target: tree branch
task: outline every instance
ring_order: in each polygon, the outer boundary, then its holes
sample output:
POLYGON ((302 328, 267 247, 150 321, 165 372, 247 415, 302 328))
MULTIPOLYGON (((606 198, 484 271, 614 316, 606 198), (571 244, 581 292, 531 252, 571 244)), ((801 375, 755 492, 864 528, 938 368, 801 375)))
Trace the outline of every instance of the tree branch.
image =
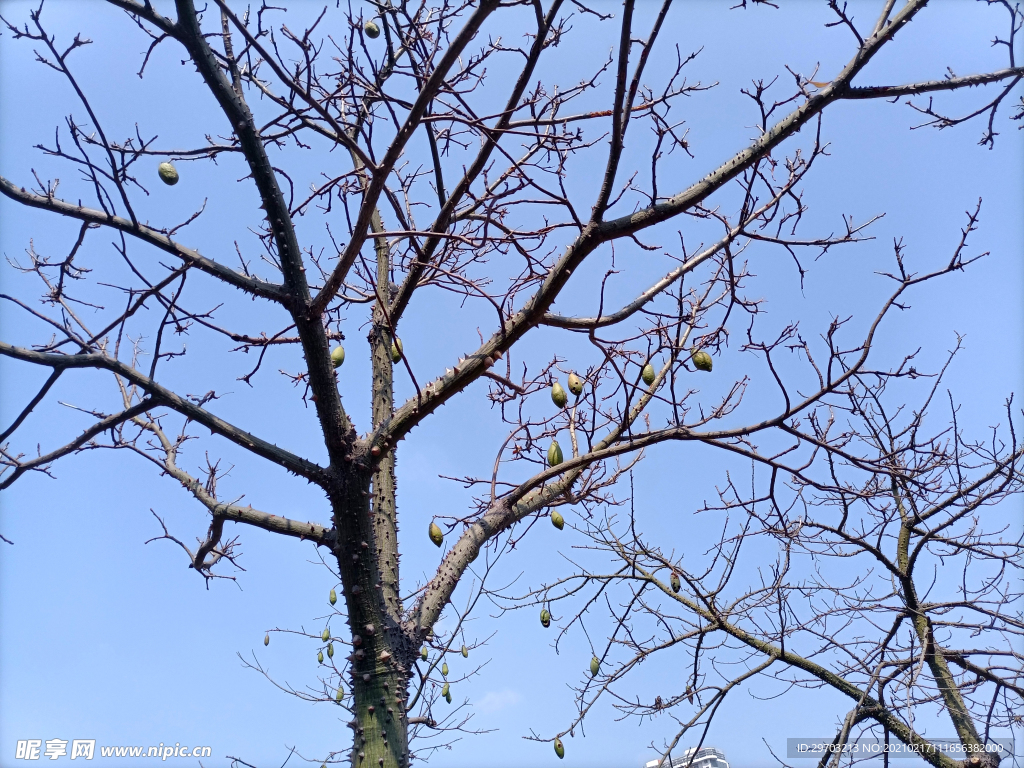
POLYGON ((136 385, 149 394, 153 400, 210 429, 211 433, 221 435, 236 444, 320 486, 326 486, 328 482, 328 471, 315 463, 295 455, 284 449, 269 443, 217 417, 195 404, 158 384, 128 365, 102 354, 85 354, 67 355, 42 353, 22 348, 0 341, 0 354, 15 359, 49 367, 57 371, 76 368, 108 370, 136 385))
POLYGON ((86 430, 75 439, 60 448, 31 460, 23 462, 13 458, 8 458, 14 468, 11 476, 0 482, 0 491, 10 487, 22 474, 36 468, 43 467, 59 458, 73 452, 96 436, 125 422, 152 408, 161 405, 161 400, 158 396, 148 398, 127 409, 102 419, 86 430))
POLYGON ((174 241, 161 231, 142 224, 135 225, 130 220, 117 216, 109 215, 102 211, 71 204, 55 197, 39 195, 26 191, 24 187, 18 187, 4 177, 0 177, 0 193, 13 200, 28 206, 38 208, 93 224, 107 226, 133 236, 179 258, 184 262, 254 296, 269 299, 286 306, 289 299, 282 286, 246 276, 174 241))
POLYGON ((942 80, 926 81, 904 85, 849 87, 843 93, 841 99, 861 99, 896 98, 907 95, 914 95, 929 92, 955 90, 961 88, 978 86, 1001 81, 1010 78, 1024 78, 1024 67, 1014 67, 993 72, 957 77, 952 77, 942 80))
POLYGON ((362 202, 357 218, 352 227, 351 240, 339 257, 339 261, 311 305, 311 312, 317 314, 322 313, 340 288, 366 239, 370 221, 387 178, 422 119, 431 101, 435 98, 447 75, 490 14, 499 6, 498 0, 481 0, 464 27, 452 41, 435 69, 420 90, 416 100, 380 162, 373 170, 369 185, 365 188, 362 202))

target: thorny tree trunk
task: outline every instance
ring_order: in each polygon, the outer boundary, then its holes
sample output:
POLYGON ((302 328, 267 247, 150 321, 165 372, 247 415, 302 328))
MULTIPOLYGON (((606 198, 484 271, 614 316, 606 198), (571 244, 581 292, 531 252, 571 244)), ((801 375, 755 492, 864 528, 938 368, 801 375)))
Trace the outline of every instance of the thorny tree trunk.
POLYGON ((383 462, 374 476, 372 506, 367 489, 370 485, 362 478, 353 478, 344 492, 334 499, 336 525, 338 530, 337 559, 343 583, 353 651, 351 665, 354 719, 351 723, 354 733, 351 761, 353 766, 406 766, 408 762, 408 723, 405 711, 406 693, 414 651, 412 642, 405 637, 399 621, 398 584, 393 470, 393 458, 383 462))
MULTIPOLYGON (((354 432, 331 439, 329 424, 349 426, 340 405, 336 375, 326 367, 328 345, 321 320, 306 309, 311 301, 291 216, 242 94, 230 85, 201 34, 192 0, 177 0, 178 14, 186 32, 186 44, 202 75, 241 136, 251 131, 253 142, 243 145, 277 241, 278 253, 293 302, 291 312, 304 343, 311 384, 329 450, 349 448, 344 468, 333 465, 335 480, 330 494, 336 535, 335 548, 352 638, 352 686, 355 715, 351 762, 353 767, 371 765, 395 768, 408 765, 408 726, 405 704, 415 645, 401 629, 394 468, 394 449, 384 445, 354 445, 354 432)), ((373 370, 372 393, 374 429, 393 415, 391 328, 381 304, 389 300, 389 259, 386 239, 376 241, 378 289, 384 293, 376 305, 370 337, 373 370)), ((370 225, 375 232, 384 231, 376 210, 370 225)))
MULTIPOLYGON (((371 446, 370 457, 379 459, 372 475, 372 503, 365 483, 354 478, 356 493, 335 503, 335 523, 339 533, 337 556, 345 591, 352 638, 352 685, 355 716, 351 761, 353 766, 408 766, 409 757, 408 742, 407 689, 416 646, 403 630, 398 567, 395 447, 371 446)), ((375 429, 393 414, 392 330, 381 302, 377 302, 368 339, 372 353, 372 416, 375 429)), ((386 239, 376 239, 377 287, 389 299, 389 255, 386 239)), ((375 232, 382 231, 379 215, 374 215, 371 225, 375 232)))

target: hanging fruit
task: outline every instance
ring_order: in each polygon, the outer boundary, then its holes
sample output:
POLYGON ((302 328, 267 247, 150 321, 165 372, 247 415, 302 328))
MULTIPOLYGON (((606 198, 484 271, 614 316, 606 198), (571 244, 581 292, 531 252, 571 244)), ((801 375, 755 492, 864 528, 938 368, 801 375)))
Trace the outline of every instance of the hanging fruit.
POLYGON ((447 677, 449 670, 447 663, 446 662, 442 664, 441 672, 444 677, 447 677))
POLYGON ((378 38, 380 34, 380 28, 374 21, 370 20, 365 23, 364 27, 364 31, 367 37, 374 39, 378 38))
POLYGON ((337 601, 337 597, 335 589, 331 588, 329 595, 329 601, 331 605, 335 605, 337 601))
POLYGON ((421 650, 420 655, 422 660, 425 662, 428 658, 428 651, 426 647, 425 646, 421 648, 421 650))
POLYGON ((264 640, 264 644, 265 646, 269 646, 270 638, 269 639, 269 634, 266 634, 264 640))
POLYGON ((595 655, 590 662, 590 669, 592 676, 597 676, 600 670, 600 661, 595 655))
POLYGON ((680 580, 678 574, 673 570, 670 581, 671 588, 674 593, 678 593, 681 587, 680 580))
POLYGON ((327 647, 327 655, 329 658, 333 658, 334 652, 333 643, 329 643, 327 647))
POLYGON ((567 403, 567 393, 558 380, 555 380, 551 388, 551 399, 558 408, 564 408, 567 403))
POLYGON ((318 653, 318 662, 323 665, 324 657, 323 652, 321 651, 319 652, 318 653))
POLYGON ((710 372, 712 371, 713 363, 711 356, 707 352, 700 350, 692 353, 691 358, 695 367, 699 370, 710 372))
POLYGON ((172 186, 179 182, 179 175, 172 163, 166 161, 159 164, 158 169, 158 174, 160 178, 165 184, 172 186))
POLYGON ((344 697, 344 689, 342 685, 339 685, 337 689, 335 699, 337 702, 341 702, 344 697))
POLYGON ((560 738, 556 737, 554 741, 554 748, 555 752, 559 759, 563 759, 565 753, 564 746, 560 738))
POLYGON ((325 628, 323 631, 321 636, 323 641, 326 642, 330 639, 330 633, 329 628, 325 628))
POLYGON ((450 691, 445 697, 446 700, 448 704, 452 704, 452 699, 450 691))
POLYGON ((552 467, 559 465, 563 460, 563 456, 562 451, 557 441, 552 441, 547 454, 548 463, 552 467))
POLYGON ((345 349, 339 345, 333 348, 331 352, 331 360, 334 368, 337 369, 342 365, 345 359, 345 349))
POLYGON ((547 609, 543 609, 540 613, 540 621, 542 626, 546 628, 550 626, 551 618, 549 611, 547 609))
POLYGON ((654 367, 649 363, 647 363, 642 370, 641 375, 643 382, 649 386, 655 381, 656 375, 654 367))
POLYGON ((466 646, 464 644, 461 648, 461 654, 464 658, 468 658, 468 654, 469 652, 466 646))
POLYGON ((443 542, 443 534, 440 528, 436 523, 432 521, 429 527, 429 536, 431 540, 436 546, 440 547, 443 542))
POLYGON ((556 510, 552 510, 550 518, 552 523, 558 530, 562 530, 564 526, 564 519, 562 515, 556 510))
POLYGON ((390 356, 393 363, 397 363, 401 361, 403 353, 403 348, 401 340, 395 336, 390 348, 390 356))
POLYGON ((448 697, 450 692, 450 688, 449 683, 445 682, 443 686, 441 692, 442 696, 448 697))
POLYGON ((578 397, 581 395, 583 388, 583 381, 574 373, 570 373, 568 380, 568 386, 569 390, 574 396, 578 397))

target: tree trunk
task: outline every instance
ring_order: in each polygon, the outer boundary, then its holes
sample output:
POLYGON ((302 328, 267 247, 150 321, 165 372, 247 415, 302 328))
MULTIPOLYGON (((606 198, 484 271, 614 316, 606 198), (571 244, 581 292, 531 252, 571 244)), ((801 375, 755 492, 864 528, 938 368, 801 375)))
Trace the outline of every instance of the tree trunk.
MULTIPOLYGON (((393 506, 380 505, 373 513, 368 490, 370 483, 354 479, 343 499, 335 500, 338 535, 337 559, 345 596, 353 651, 351 657, 351 686, 355 716, 351 765, 355 768, 370 766, 404 767, 408 765, 408 721, 405 709, 408 683, 415 651, 413 642, 404 633, 400 623, 401 609, 397 596, 398 580, 393 506)), ((378 500, 376 487, 373 501, 378 500)))
MULTIPOLYGON (((384 445, 365 446, 367 466, 363 475, 350 478, 346 490, 334 502, 336 526, 339 532, 337 556, 347 604, 353 651, 351 660, 354 719, 351 758, 352 768, 403 768, 409 764, 407 700, 407 689, 417 649, 415 639, 408 637, 401 626, 403 607, 400 600, 394 446, 384 445)), ((375 309, 369 338, 372 360, 372 419, 374 429, 393 414, 392 330, 382 306, 390 300, 389 255, 386 240, 376 239, 377 287, 381 299, 375 309)), ((376 212, 370 225, 373 231, 384 231, 376 212)))
POLYGON ((355 728, 351 762, 352 768, 365 768, 369 766, 385 766, 391 768, 404 768, 409 764, 408 745, 408 723, 404 708, 408 675, 398 664, 378 664, 366 664, 365 669, 375 668, 375 672, 356 672, 355 695, 355 728))

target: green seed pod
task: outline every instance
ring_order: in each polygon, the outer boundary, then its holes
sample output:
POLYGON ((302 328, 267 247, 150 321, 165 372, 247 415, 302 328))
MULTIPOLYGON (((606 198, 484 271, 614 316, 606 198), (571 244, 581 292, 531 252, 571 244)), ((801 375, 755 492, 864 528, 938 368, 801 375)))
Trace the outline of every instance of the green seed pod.
POLYGON ((673 571, 671 575, 670 583, 672 591, 677 594, 680 590, 681 586, 679 577, 677 573, 673 571))
POLYGON ((333 643, 329 643, 327 647, 327 655, 329 658, 333 658, 334 652, 333 643))
POLYGON ((159 164, 158 169, 158 175, 163 182, 168 185, 175 185, 179 180, 179 176, 173 164, 165 161, 159 164))
POLYGON ((450 691, 450 687, 448 683, 446 682, 443 686, 441 693, 445 697, 449 696, 450 691))
POLYGON ((590 669, 592 676, 597 676, 600 670, 600 661, 595 655, 590 662, 590 669))
POLYGON ((564 526, 564 519, 562 515, 556 510, 552 510, 550 517, 552 523, 558 530, 562 530, 564 526))
POLYGON ((335 605, 337 601, 337 597, 335 589, 331 589, 329 595, 329 601, 331 605, 335 605))
POLYGON ((403 348, 401 340, 396 337, 392 343, 390 349, 390 356, 393 363, 397 363, 401 361, 403 354, 403 348))
POLYGON ((568 395, 558 380, 555 380, 551 388, 551 399, 558 408, 564 408, 567 403, 568 395))
POLYGON ((547 454, 548 463, 552 467, 559 465, 563 460, 563 456, 562 451, 557 441, 552 441, 547 454))
POLYGON ((374 39, 378 38, 380 34, 380 28, 374 21, 370 20, 364 26, 364 31, 367 37, 374 39))
POLYGON ((469 651, 465 645, 463 645, 461 649, 461 653, 464 658, 468 658, 469 651))
POLYGON ((641 375, 643 382, 649 386, 655 381, 656 375, 655 370, 651 364, 647 363, 642 370, 641 375))
POLYGON ((713 362, 711 357, 707 352, 700 350, 692 353, 691 358, 694 365, 698 370, 709 372, 712 372, 713 362))
POLYGON ((556 737, 554 741, 554 748, 555 752, 559 759, 563 759, 565 753, 564 746, 560 738, 556 737))
POLYGON ((269 646, 270 638, 269 639, 269 634, 266 634, 264 640, 264 644, 265 646, 269 646))
POLYGON ((428 651, 426 647, 425 646, 421 648, 421 650, 420 654, 422 661, 426 662, 428 658, 428 651))
POLYGON ((326 642, 330 639, 330 633, 329 628, 325 628, 323 631, 321 636, 323 641, 326 642))
POLYGON ((335 699, 337 702, 341 702, 345 695, 343 686, 339 685, 336 692, 335 699))
POLYGON ((445 698, 448 704, 452 704, 452 698, 450 692, 445 696, 445 698))
POLYGON ((340 345, 333 347, 331 354, 331 360, 334 368, 337 369, 342 365, 345 359, 345 349, 340 345))
POLYGON ((446 677, 448 676, 449 670, 447 663, 445 662, 442 666, 441 671, 442 675, 446 677))
POLYGON ((540 619, 542 626, 546 628, 550 626, 551 620, 550 612, 546 609, 542 609, 540 613, 540 619))
POLYGON ((436 523, 432 521, 429 527, 429 536, 431 540, 436 546, 440 547, 443 542, 443 534, 440 528, 436 523))
POLYGON ((321 651, 319 652, 318 653, 318 662, 323 665, 324 657, 323 652, 321 651))
POLYGON ((570 373, 568 380, 568 386, 569 390, 574 396, 578 397, 581 395, 583 388, 583 381, 574 373, 570 373))

